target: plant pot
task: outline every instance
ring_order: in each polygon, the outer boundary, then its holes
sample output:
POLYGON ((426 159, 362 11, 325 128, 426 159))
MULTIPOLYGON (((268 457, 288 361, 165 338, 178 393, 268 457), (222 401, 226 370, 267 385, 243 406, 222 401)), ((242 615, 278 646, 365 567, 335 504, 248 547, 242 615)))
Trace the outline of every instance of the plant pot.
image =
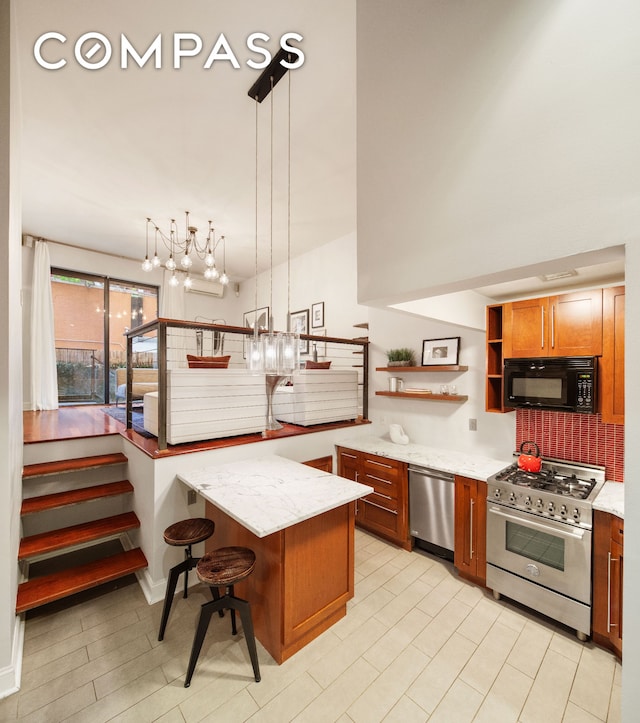
POLYGON ((388 366, 391 367, 407 367, 411 365, 411 362, 406 360, 402 360, 404 361, 388 361, 388 366))

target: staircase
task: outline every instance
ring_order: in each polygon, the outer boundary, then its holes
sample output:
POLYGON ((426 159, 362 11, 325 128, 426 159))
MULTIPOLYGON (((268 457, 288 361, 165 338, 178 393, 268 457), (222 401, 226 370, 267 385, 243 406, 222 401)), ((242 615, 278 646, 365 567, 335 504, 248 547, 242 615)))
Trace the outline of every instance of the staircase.
POLYGON ((100 504, 123 500, 133 492, 133 487, 127 479, 98 484, 78 486, 77 477, 94 470, 103 475, 108 468, 126 465, 127 457, 119 452, 25 465, 23 472, 23 494, 39 483, 45 490, 54 487, 64 489, 25 497, 20 510, 24 529, 32 528, 32 533, 23 536, 19 549, 19 559, 26 570, 45 566, 56 571, 32 577, 27 571, 28 579, 19 585, 16 606, 18 614, 130 574, 147 566, 147 561, 141 549, 137 548, 104 554, 105 541, 122 538, 129 531, 139 528, 140 523, 135 513, 128 511, 93 519, 100 504), (79 550, 90 560, 78 562, 70 552, 79 550), (54 484, 42 484, 44 478, 54 476, 54 484), (63 524, 72 520, 77 524, 63 524), (55 527, 62 520, 63 526, 55 527))

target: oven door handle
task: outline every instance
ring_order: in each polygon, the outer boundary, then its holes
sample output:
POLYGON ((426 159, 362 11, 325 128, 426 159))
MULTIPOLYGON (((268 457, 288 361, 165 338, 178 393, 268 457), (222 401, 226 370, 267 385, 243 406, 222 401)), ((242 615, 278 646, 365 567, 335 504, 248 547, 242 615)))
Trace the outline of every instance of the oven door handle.
POLYGON ((524 518, 520 515, 511 515, 503 513, 499 507, 490 507, 488 511, 492 514, 510 521, 516 520, 524 525, 546 532, 548 534, 555 534, 568 539, 581 540, 584 536, 584 530, 577 528, 572 528, 571 532, 559 528, 554 525, 553 527, 539 523, 534 520, 524 518))

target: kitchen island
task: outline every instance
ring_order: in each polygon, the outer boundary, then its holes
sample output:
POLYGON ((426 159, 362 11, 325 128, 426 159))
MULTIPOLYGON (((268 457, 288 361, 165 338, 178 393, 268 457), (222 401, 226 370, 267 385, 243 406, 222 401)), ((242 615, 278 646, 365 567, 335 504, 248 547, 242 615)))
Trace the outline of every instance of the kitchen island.
POLYGON ((346 614, 346 603, 354 595, 354 535, 355 501, 372 492, 372 488, 278 456, 272 455, 179 473, 177 478, 206 498, 206 516, 215 521, 215 534, 207 542, 206 551, 230 545, 246 546, 254 550, 257 560, 255 569, 251 576, 236 586, 235 593, 251 602, 255 635, 276 662, 281 663, 303 647, 346 614))

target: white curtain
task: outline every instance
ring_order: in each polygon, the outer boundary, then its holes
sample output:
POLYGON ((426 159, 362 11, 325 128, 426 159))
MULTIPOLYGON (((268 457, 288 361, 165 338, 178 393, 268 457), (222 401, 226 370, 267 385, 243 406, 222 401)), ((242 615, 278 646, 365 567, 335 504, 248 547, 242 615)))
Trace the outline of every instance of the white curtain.
POLYGON ((35 241, 35 248, 32 287, 31 318, 31 392, 32 410, 58 410, 58 395, 53 308, 51 285, 49 251, 45 241, 35 241))

